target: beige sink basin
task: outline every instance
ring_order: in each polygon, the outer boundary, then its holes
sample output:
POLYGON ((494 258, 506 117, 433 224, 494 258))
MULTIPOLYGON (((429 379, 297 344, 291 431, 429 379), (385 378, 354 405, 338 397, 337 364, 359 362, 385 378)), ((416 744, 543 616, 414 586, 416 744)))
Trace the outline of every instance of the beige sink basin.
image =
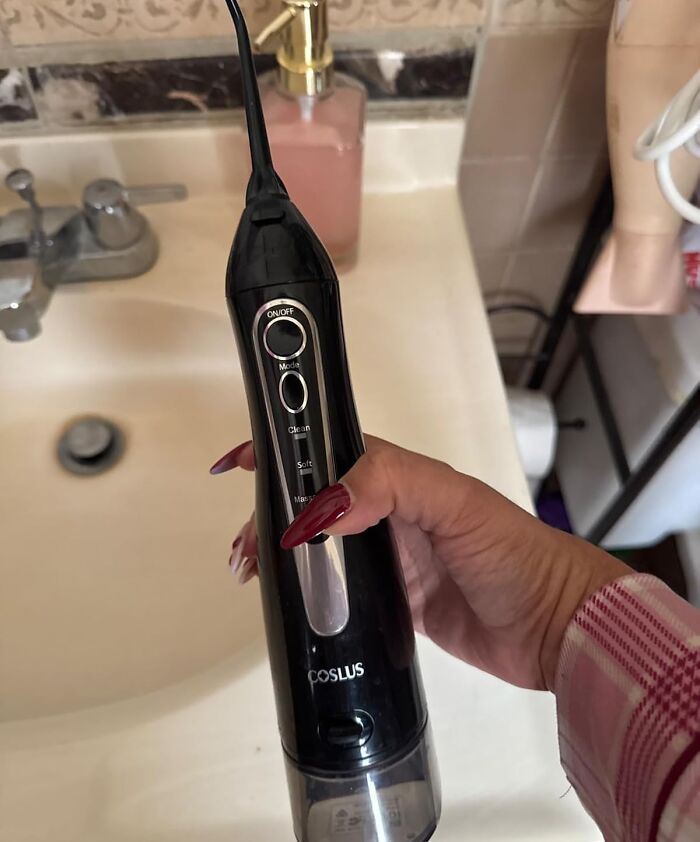
POLYGON ((61 713, 135 696, 175 683, 215 664, 263 635, 256 590, 244 594, 227 574, 229 543, 240 523, 251 514, 252 484, 250 476, 209 477, 207 468, 225 449, 248 435, 248 420, 232 334, 222 305, 220 315, 160 302, 113 297, 105 284, 59 291, 53 300, 40 338, 25 344, 0 343, 0 681, 0 719, 15 719, 61 713), (73 476, 58 464, 56 440, 69 420, 92 413, 114 421, 126 435, 123 459, 101 476, 73 476))

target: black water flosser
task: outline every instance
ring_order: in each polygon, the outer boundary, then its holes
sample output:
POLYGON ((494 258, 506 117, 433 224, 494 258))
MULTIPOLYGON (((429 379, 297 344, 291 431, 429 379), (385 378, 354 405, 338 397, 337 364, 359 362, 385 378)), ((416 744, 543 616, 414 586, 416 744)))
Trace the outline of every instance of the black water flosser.
POLYGON ((225 0, 236 26, 252 165, 245 206, 232 247, 226 276, 226 293, 244 376, 256 457, 256 503, 260 582, 280 732, 286 764, 296 838, 302 842, 425 842, 434 832, 440 811, 439 789, 406 591, 390 526, 384 521, 361 534, 342 538, 321 536, 293 550, 282 550, 279 541, 288 524, 317 493, 347 472, 364 451, 348 372, 336 272, 323 246, 292 201, 273 167, 245 22, 236 0, 225 0))

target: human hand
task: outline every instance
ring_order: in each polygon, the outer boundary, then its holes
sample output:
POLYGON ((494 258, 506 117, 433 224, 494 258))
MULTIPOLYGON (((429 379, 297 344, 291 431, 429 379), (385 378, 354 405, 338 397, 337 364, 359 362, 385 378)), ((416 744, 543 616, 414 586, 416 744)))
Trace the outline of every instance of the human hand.
MULTIPOLYGON (((442 648, 461 659, 518 686, 534 689, 552 689, 563 634, 574 612, 585 599, 608 582, 632 572, 627 566, 593 545, 547 526, 481 482, 442 463, 367 435, 367 451, 340 482, 321 491, 294 520, 281 539, 287 549, 305 542, 322 531, 335 536, 359 533, 388 516, 396 535, 415 626, 442 648)), ((258 566, 254 518, 250 519, 234 542, 230 565, 244 583, 253 577, 258 566)), ((253 471, 255 458, 250 441, 226 454, 211 470, 217 474, 236 466, 253 471)))

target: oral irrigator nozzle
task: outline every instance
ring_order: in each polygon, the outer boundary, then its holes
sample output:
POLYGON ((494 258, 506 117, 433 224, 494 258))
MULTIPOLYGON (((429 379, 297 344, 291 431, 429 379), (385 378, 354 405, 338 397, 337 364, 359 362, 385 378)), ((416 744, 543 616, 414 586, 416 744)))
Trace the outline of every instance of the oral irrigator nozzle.
POLYGON ((246 204, 264 194, 288 197, 284 184, 274 169, 264 119, 256 77, 249 36, 243 15, 237 0, 226 0, 226 4, 234 24, 237 37, 244 98, 244 104, 252 163, 252 173, 246 190, 246 204))

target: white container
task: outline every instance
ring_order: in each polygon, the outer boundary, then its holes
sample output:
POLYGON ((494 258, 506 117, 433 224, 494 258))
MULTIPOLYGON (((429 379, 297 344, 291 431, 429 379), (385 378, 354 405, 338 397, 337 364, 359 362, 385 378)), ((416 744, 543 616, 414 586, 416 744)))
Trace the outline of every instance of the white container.
POLYGON ((512 387, 507 387, 506 392, 509 412, 519 453, 526 476, 531 496, 535 496, 544 478, 551 470, 554 460, 557 438, 557 420, 554 407, 549 397, 544 392, 512 387))

